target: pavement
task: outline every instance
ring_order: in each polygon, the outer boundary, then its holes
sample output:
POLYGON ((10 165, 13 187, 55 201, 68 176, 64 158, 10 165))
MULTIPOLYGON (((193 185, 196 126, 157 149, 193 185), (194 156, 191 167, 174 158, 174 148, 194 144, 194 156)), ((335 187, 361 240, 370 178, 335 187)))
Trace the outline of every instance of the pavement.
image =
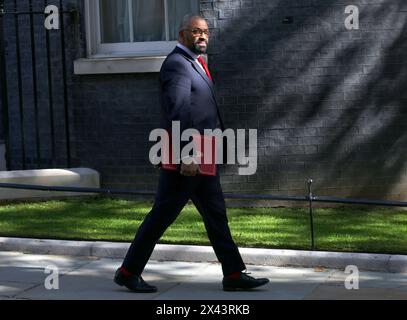
POLYGON ((407 300, 407 274, 401 273, 362 271, 351 270, 347 273, 343 270, 324 268, 283 267, 262 265, 248 265, 248 270, 254 277, 267 277, 271 281, 267 285, 249 292, 225 292, 221 290, 222 274, 220 264, 213 262, 190 262, 150 260, 145 269, 143 276, 146 281, 157 286, 159 292, 148 294, 133 293, 122 287, 116 285, 112 280, 115 271, 123 259, 24 253, 9 251, 0 251, 0 300, 7 300, 247 300, 361 300, 407 300))

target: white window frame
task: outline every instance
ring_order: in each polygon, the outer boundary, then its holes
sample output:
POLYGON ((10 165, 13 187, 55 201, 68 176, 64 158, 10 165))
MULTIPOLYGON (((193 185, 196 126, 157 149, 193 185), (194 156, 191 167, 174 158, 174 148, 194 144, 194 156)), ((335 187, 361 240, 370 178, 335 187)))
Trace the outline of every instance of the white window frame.
MULTIPOLYGON (((101 43, 100 19, 99 0, 85 0, 85 10, 86 32, 87 52, 88 58, 120 57, 157 56, 166 55, 171 52, 177 43, 177 41, 163 41, 141 42, 117 43, 101 43)), ((169 30, 168 21, 166 18, 166 38, 169 38, 169 30)), ((164 0, 164 4, 166 16, 167 16, 167 1, 164 0)), ((133 38, 133 32, 131 27, 131 38, 133 38)), ((130 4, 130 10, 132 0, 128 0, 130 4)))

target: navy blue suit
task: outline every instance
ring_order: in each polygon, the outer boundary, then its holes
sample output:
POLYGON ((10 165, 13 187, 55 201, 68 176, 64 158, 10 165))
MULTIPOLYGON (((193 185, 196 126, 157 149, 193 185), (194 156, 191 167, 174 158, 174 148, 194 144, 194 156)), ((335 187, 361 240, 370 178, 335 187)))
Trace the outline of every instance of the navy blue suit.
MULTIPOLYGON (((175 171, 161 170, 159 179, 158 188, 153 207, 139 228, 122 265, 127 271, 137 275, 141 274, 153 251, 155 245, 167 228, 172 224, 190 198, 202 217, 211 243, 216 255, 222 266, 223 274, 226 275, 246 269, 236 245, 233 240, 229 229, 224 198, 220 183, 219 175, 213 176, 206 176, 200 175, 193 177, 184 176, 175 171)), ((224 128, 216 99, 212 81, 207 76, 197 63, 181 48, 176 47, 164 62, 160 72, 160 84, 162 115, 161 120, 161 127, 171 132, 172 121, 180 121, 181 131, 190 128, 198 129, 202 134, 204 129, 224 128)))
POLYGON ((161 116, 161 127, 168 130, 171 130, 172 121, 180 121, 181 125, 181 132, 186 129, 191 128, 198 129, 202 134, 204 129, 211 129, 220 128, 224 130, 223 122, 219 110, 212 81, 207 76, 200 66, 184 51, 180 48, 176 47, 173 52, 169 55, 163 64, 160 74, 160 93, 162 111, 161 116))

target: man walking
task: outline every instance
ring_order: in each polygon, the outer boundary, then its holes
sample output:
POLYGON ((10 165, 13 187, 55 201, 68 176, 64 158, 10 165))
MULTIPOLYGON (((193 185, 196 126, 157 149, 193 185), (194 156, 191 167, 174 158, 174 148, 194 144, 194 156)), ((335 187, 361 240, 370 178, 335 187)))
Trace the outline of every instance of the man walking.
MULTIPOLYGON (((269 279, 256 279, 243 272, 246 268, 238 249, 232 238, 229 228, 226 213, 225 203, 218 173, 214 176, 200 175, 199 165, 193 162, 189 164, 182 163, 179 171, 174 171, 161 169, 156 197, 153 207, 141 225, 129 249, 121 267, 117 270, 114 279, 116 283, 136 292, 156 292, 157 288, 146 283, 141 275, 150 257, 157 242, 168 227, 172 224, 190 198, 202 216, 208 236, 218 260, 221 264, 224 277, 222 282, 224 290, 246 290, 261 286, 269 282, 269 279)), ((194 15, 186 15, 183 20, 179 32, 179 42, 176 48, 169 54, 160 71, 160 82, 162 111, 161 126, 171 133, 172 121, 179 121, 182 131, 189 128, 194 128, 203 134, 204 129, 224 129, 223 122, 215 99, 212 77, 207 65, 201 55, 206 53, 209 36, 208 26, 204 18, 194 15)))

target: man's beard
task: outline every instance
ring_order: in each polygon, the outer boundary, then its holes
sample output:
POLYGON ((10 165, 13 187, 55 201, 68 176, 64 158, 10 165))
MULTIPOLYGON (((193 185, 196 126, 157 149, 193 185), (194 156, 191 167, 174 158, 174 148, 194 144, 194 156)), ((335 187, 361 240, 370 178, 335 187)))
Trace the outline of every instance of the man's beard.
POLYGON ((199 40, 195 42, 192 48, 191 48, 194 53, 199 55, 200 54, 205 54, 207 50, 208 41, 203 41, 199 40), (197 43, 201 43, 199 42, 203 42, 207 45, 202 47, 197 43))

